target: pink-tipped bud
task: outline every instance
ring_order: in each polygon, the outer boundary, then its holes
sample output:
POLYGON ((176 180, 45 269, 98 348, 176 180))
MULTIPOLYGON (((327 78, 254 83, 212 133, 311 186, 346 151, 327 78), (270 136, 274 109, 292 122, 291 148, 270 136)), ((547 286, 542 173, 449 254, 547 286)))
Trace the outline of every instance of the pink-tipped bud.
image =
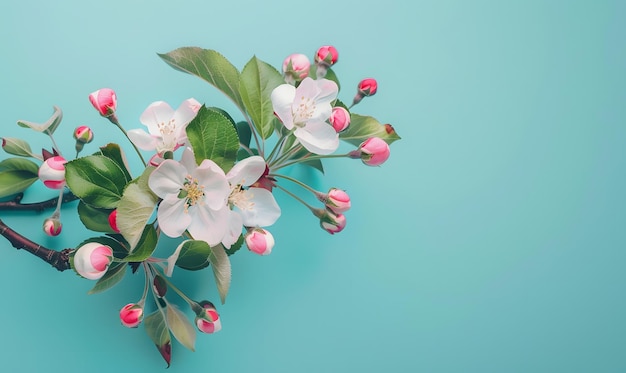
POLYGON ((319 209, 314 212, 316 216, 318 216, 320 220, 320 224, 321 228, 327 231, 328 233, 333 234, 341 232, 345 228, 346 224, 346 219, 344 215, 340 213, 338 214, 328 209, 319 209))
POLYGON ((291 84, 300 81, 308 76, 310 68, 310 63, 309 59, 306 55, 302 54, 292 54, 285 59, 282 67, 285 78, 286 81, 291 84))
POLYGON ((350 209, 351 203, 349 195, 343 190, 336 188, 331 188, 328 193, 326 197, 325 203, 326 207, 332 211, 337 214, 341 214, 350 209))
POLYGON ((366 78, 359 82, 357 89, 357 93, 353 100, 353 105, 359 103, 364 97, 373 96, 377 91, 378 85, 376 80, 372 78, 366 78))
POLYGON ((329 119, 330 123, 333 127, 337 133, 341 132, 348 128, 350 124, 350 113, 343 107, 338 106, 333 108, 331 115, 329 119))
POLYGON ((109 224, 112 230, 117 233, 120 233, 120 230, 118 229, 117 222, 116 217, 117 219, 117 209, 115 209, 109 214, 108 219, 109 224))
POLYGON ((65 167, 64 165, 67 161, 63 157, 59 156, 53 156, 46 159, 42 164, 39 169, 38 173, 39 179, 43 182, 46 187, 53 189, 62 189, 65 185, 65 167))
POLYGON ((108 88, 103 88, 94 92, 89 95, 89 99, 95 109, 99 112, 101 116, 108 117, 114 114, 116 110, 117 104, 117 100, 116 93, 112 89, 108 88))
POLYGON ((62 224, 58 217, 52 217, 45 219, 45 220, 43 224, 43 231, 49 236, 57 236, 61 233, 62 229, 62 224))
POLYGON ((93 132, 90 127, 83 125, 84 126, 80 126, 75 129, 73 135, 75 140, 80 143, 85 144, 89 143, 93 140, 94 136, 93 132))
POLYGON ((382 164, 389 158, 390 154, 389 145, 383 140, 377 137, 369 138, 362 143, 356 151, 350 153, 352 158, 360 158, 365 165, 372 166, 377 166, 382 164))
POLYGON ((135 328, 142 322, 143 316, 144 311, 142 306, 138 304, 130 303, 123 307, 120 311, 120 319, 123 326, 130 328, 135 328))
POLYGON ((217 332, 221 329, 221 323, 219 315, 216 310, 214 306, 210 301, 204 301, 199 304, 204 308, 196 315, 195 322, 197 327, 201 332, 211 334, 217 332))
POLYGON ((315 62, 319 64, 321 63, 329 66, 333 65, 337 62, 338 58, 338 52, 334 46, 327 45, 319 48, 315 55, 315 62))
POLYGON ((251 230, 246 234, 245 239, 246 244, 249 250, 257 254, 262 255, 266 255, 270 254, 274 246, 275 242, 273 237, 271 233, 264 229, 260 228, 256 228, 251 230))
POLYGON ((95 280, 100 279, 106 272, 113 259, 113 252, 111 247, 95 242, 90 242, 81 246, 75 251, 73 259, 73 266, 77 273, 83 277, 88 279, 95 280))

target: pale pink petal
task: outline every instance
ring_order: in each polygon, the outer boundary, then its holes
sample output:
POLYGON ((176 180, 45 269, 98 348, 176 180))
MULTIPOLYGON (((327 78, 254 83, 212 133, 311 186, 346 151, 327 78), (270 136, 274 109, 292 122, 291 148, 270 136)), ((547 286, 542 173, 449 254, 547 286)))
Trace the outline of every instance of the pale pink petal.
POLYGON ((296 89, 294 86, 287 84, 283 84, 272 90, 271 99, 274 112, 278 117, 286 128, 290 131, 293 127, 293 116, 292 107, 296 94, 296 89))
POLYGON ((337 133, 332 126, 324 122, 316 122, 308 122, 304 128, 297 128, 294 134, 305 148, 312 153, 322 155, 327 155, 332 153, 339 147, 339 138, 337 133))
POLYGON ((229 182, 233 187, 237 185, 248 186, 257 181, 263 174, 266 168, 266 162, 261 156, 251 156, 240 161, 233 166, 226 176, 229 182))
POLYGON ((149 134, 143 130, 139 129, 128 130, 128 136, 131 141, 139 148, 143 150, 152 151, 150 150, 155 150, 159 141, 159 138, 155 136, 149 134))
POLYGON ((281 214, 281 210, 276 202, 272 193, 263 188, 250 188, 242 193, 246 193, 254 204, 252 209, 248 209, 236 210, 241 214, 244 226, 249 227, 253 227, 258 226, 262 227, 269 226, 275 223, 281 214))
POLYGON ((187 173, 187 169, 179 163, 173 160, 164 160, 157 169, 154 170, 150 176, 148 182, 150 189, 159 197, 164 198, 170 194, 178 195, 185 180, 187 173))
POLYGON ((226 205, 227 199, 230 193, 230 187, 223 171, 217 164, 210 160, 204 160, 196 169, 193 173, 192 176, 197 179, 199 185, 203 187, 205 197, 204 202, 206 205, 215 210, 221 209, 222 207, 226 205))
POLYGON ((178 108, 175 112, 173 116, 173 120, 176 126, 176 130, 177 138, 180 134, 184 134, 186 126, 196 117, 197 111, 194 111, 192 107, 187 102, 183 102, 178 108))
POLYGON ((228 229, 229 222, 228 215, 230 211, 226 205, 221 210, 214 210, 209 208, 205 205, 198 205, 189 211, 192 216, 191 223, 188 227, 188 231, 192 235, 194 239, 206 241, 210 246, 214 246, 221 242, 224 237, 225 233, 228 229))
POLYGON ((182 235, 192 222, 192 216, 187 212, 185 206, 187 200, 179 198, 175 194, 170 194, 166 198, 162 200, 158 207, 157 216, 159 222, 159 226, 163 233, 170 237, 176 238, 182 235))
POLYGON ((243 225, 242 218, 239 213, 231 210, 229 213, 229 222, 228 229, 225 236, 222 241, 222 243, 226 248, 230 248, 238 239, 242 232, 243 225))
POLYGON ((171 120, 174 114, 174 110, 170 106, 170 105, 163 101, 157 101, 150 104, 146 110, 141 114, 140 118, 140 122, 148 127, 150 134, 155 135, 162 135, 159 129, 159 125, 166 124, 171 120))

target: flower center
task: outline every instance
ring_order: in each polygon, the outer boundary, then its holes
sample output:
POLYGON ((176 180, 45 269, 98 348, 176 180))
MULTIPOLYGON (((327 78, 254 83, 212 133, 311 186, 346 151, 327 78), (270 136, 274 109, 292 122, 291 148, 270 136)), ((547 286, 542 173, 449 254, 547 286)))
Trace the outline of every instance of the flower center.
POLYGON ((301 95, 300 102, 293 111, 294 125, 298 127, 304 127, 307 121, 312 117, 314 113, 316 108, 315 101, 310 98, 305 97, 301 95))
POLYGON ((174 134, 176 129, 176 123, 174 117, 167 122, 168 123, 162 122, 157 125, 157 126, 160 132, 163 136, 166 136, 174 134))
POLYGON ((254 196, 252 192, 243 189, 241 185, 238 185, 233 188, 229 197, 228 201, 231 207, 235 206, 242 210, 252 210, 254 207, 254 203, 255 202, 251 201, 254 196))
POLYGON ((204 186, 198 184, 198 180, 194 178, 190 175, 187 175, 185 182, 181 191, 182 197, 186 199, 186 209, 190 206, 194 206, 197 202, 202 202, 204 198, 204 186))

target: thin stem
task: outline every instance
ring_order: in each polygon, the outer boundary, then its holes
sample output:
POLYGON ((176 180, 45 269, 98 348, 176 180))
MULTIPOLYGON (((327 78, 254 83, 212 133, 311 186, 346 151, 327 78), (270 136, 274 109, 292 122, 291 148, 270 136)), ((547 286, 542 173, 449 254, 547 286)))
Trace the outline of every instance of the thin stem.
POLYGON ((308 208, 313 212, 315 212, 316 209, 307 203, 299 197, 283 187, 277 184, 275 186, 295 199, 304 205, 308 208))
POLYGON ((130 139, 127 132, 121 125, 115 114, 112 115, 108 117, 107 117, 112 123, 116 125, 117 128, 121 131, 131 144, 138 155, 140 159, 144 166, 148 165, 147 164, 142 155, 140 150, 137 147, 130 139))
POLYGON ((275 145, 267 159, 268 162, 270 162, 274 156, 276 152, 279 155, 286 140, 287 136, 282 136, 279 141, 275 145))
MULTIPOLYGON (((0 210, 20 210, 22 211, 31 210, 39 212, 43 211, 44 209, 53 207, 59 203, 59 199, 56 197, 40 202, 34 203, 22 203, 23 193, 18 193, 13 199, 8 201, 0 202, 0 210)), ((66 192, 68 193, 63 194, 63 198, 61 198, 61 203, 66 203, 79 199, 75 195, 70 192, 66 192)))
POLYGON ((303 148, 304 147, 300 144, 296 144, 298 145, 295 145, 291 148, 281 155, 277 157, 278 158, 269 164, 271 170, 275 167, 279 167, 278 168, 282 167, 281 163, 286 161, 292 156, 303 148))
POLYGON ((285 175, 277 174, 270 174, 267 176, 272 177, 277 177, 285 179, 295 183, 317 195, 319 192, 312 188, 306 184, 294 178, 285 175))
POLYGON ((287 167, 296 164, 312 160, 321 159, 332 158, 336 158, 349 157, 349 153, 345 153, 347 154, 338 154, 322 155, 318 155, 306 156, 280 165, 273 168, 271 168, 275 171, 281 168, 287 167))
POLYGON ((60 149, 57 144, 52 134, 50 133, 48 133, 49 136, 51 140, 53 147, 54 150, 60 155, 62 155, 60 149))
MULTIPOLYGON (((177 294, 191 306, 194 307, 192 306, 198 303, 194 301, 188 297, 170 281, 168 280, 166 276, 159 274, 162 279, 167 283, 168 287, 175 291, 177 294)), ((154 265, 150 264, 149 264, 152 269, 155 270, 154 265)))
POLYGON ((147 296, 148 290, 150 286, 151 280, 150 282, 149 270, 146 263, 142 261, 142 266, 144 267, 145 279, 144 289, 143 292, 142 296, 137 304, 141 306, 142 308, 144 307, 147 296))

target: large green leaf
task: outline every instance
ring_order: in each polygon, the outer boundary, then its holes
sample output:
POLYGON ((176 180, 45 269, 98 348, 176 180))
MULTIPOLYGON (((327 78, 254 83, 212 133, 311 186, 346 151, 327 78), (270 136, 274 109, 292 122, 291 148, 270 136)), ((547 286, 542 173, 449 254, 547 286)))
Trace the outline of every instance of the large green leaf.
POLYGON ((71 191, 78 197, 86 203, 94 207, 111 209, 116 208, 119 201, 122 196, 124 188, 129 181, 124 172, 116 162, 106 156, 100 155, 93 155, 74 160, 69 162, 65 165, 66 171, 66 182, 71 191))
POLYGON ((189 124, 186 129, 190 145, 192 146, 197 164, 199 164, 205 159, 209 159, 213 161, 218 165, 227 173, 234 164, 239 146, 239 141, 234 122, 229 118, 222 114, 219 109, 207 108, 202 106, 199 110, 196 116, 189 124))
POLYGON ((109 289, 114 286, 122 280, 126 272, 126 263, 121 263, 117 262, 112 264, 107 271, 104 276, 100 278, 94 286, 87 294, 93 294, 102 292, 109 289))
POLYGON ((21 127, 30 128, 38 132, 43 132, 47 134, 52 135, 61 122, 63 116, 62 112, 60 108, 54 105, 53 110, 54 110, 52 115, 46 122, 42 123, 38 123, 21 120, 18 120, 17 124, 21 126, 21 127))
POLYGON ((169 368, 171 355, 171 339, 165 318, 160 310, 158 309, 144 318, 143 323, 147 334, 155 344, 161 354, 168 364, 169 368))
POLYGON ((240 86, 240 91, 243 102, 260 136, 264 139, 269 138, 273 132, 273 126, 274 112, 270 96, 273 90, 278 86, 285 83, 284 79, 280 73, 273 67, 265 62, 253 57, 246 65, 241 73, 240 86))
POLYGON ((0 162, 0 170, 5 170, 24 171, 30 173, 35 176, 39 175, 38 174, 39 166, 35 163, 27 159, 21 158, 8 158, 0 162))
POLYGON ((347 129, 340 133, 340 139, 357 146, 370 137, 378 137, 390 144, 395 141, 400 139, 400 137, 395 131, 392 126, 388 124, 384 125, 374 118, 370 116, 364 116, 352 113, 351 116, 351 122, 347 129))
POLYGON ((196 333, 194 327, 187 318, 185 314, 174 305, 168 303, 166 309, 166 314, 167 324, 174 337, 184 346, 194 352, 194 348, 196 337, 196 333))
POLYGON ((225 94, 243 111, 244 106, 239 91, 239 86, 240 74, 236 67, 231 63, 221 54, 213 50, 204 49, 196 47, 183 47, 164 54, 158 54, 165 62, 177 70, 197 76, 211 84, 220 90, 225 94))
POLYGON ((153 214, 158 198, 150 189, 148 185, 148 180, 151 173, 155 167, 148 167, 140 177, 129 183, 124 191, 117 209, 117 219, 116 217, 117 226, 121 233, 128 242, 132 250, 137 244, 144 231, 147 222, 153 214))
POLYGON ((222 244, 219 244, 211 248, 211 252, 208 259, 211 264, 222 304, 224 304, 231 282, 231 265, 227 254, 222 244))
POLYGON ((88 205, 82 201, 79 201, 77 208, 80 220, 84 224, 87 229, 98 232, 111 233, 115 233, 111 227, 108 219, 110 214, 112 210, 108 209, 100 209, 92 207, 88 205))
POLYGON ((121 168, 128 180, 132 179, 132 176, 130 174, 127 160, 125 155, 123 151, 119 145, 114 143, 110 143, 100 148, 100 150, 97 154, 103 155, 111 159, 121 168))
POLYGON ((24 191, 38 179, 37 173, 33 174, 31 171, 17 170, 0 171, 0 198, 16 194, 24 191))

